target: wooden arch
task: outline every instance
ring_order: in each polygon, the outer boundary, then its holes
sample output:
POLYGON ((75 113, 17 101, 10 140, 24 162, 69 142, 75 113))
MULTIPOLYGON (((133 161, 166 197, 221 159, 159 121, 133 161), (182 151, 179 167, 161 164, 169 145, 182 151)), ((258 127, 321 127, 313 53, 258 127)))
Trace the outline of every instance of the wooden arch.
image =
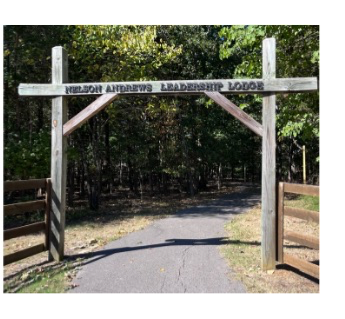
POLYGON ((49 259, 62 260, 64 256, 65 213, 66 201, 67 136, 121 95, 137 95, 144 94, 169 95, 192 94, 205 94, 258 135, 262 137, 262 182, 261 263, 263 271, 275 269, 276 259, 276 120, 276 93, 294 93, 318 90, 317 78, 294 78, 276 79, 276 43, 274 37, 263 40, 263 79, 196 80, 176 81, 167 81, 90 83, 68 84, 68 62, 66 50, 62 47, 53 47, 52 52, 52 84, 20 84, 18 91, 21 96, 52 96, 52 102, 51 168, 52 192, 51 229, 49 251, 49 259), (262 125, 256 121, 220 93, 241 94, 263 94, 263 116, 262 125), (68 121, 67 116, 67 96, 77 96, 80 95, 101 95, 96 100, 68 121))

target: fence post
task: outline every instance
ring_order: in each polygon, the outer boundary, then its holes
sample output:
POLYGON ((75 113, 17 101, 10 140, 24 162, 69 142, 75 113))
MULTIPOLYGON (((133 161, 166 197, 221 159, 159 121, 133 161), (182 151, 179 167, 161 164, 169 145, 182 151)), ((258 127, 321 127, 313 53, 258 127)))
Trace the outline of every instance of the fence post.
MULTIPOLYGON (((51 168, 52 190, 51 217, 51 221, 49 253, 49 260, 61 261, 64 256, 64 241, 65 219, 66 193, 66 180, 67 158, 66 150, 67 146, 67 138, 63 136, 63 126, 67 119, 67 98, 62 96, 52 98, 52 113, 51 156, 51 168)), ((68 66, 67 51, 62 47, 54 47, 52 50, 52 84, 60 84, 68 82, 68 66)))
MULTIPOLYGON (((276 262, 276 174, 276 136, 275 119, 276 97, 275 93, 265 93, 263 96, 263 125, 262 154, 262 211, 261 222, 262 232, 261 236, 262 240, 261 245, 261 262, 262 270, 274 270, 276 262)), ((274 79, 276 76, 276 43, 274 38, 268 38, 263 41, 263 80, 274 79)))

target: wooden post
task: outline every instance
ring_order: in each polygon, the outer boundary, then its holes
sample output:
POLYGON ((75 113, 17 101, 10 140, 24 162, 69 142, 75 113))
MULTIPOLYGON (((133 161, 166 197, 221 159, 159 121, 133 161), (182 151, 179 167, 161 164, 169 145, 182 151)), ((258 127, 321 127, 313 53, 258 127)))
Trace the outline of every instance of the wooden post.
MULTIPOLYGON (((67 119, 67 97, 59 96, 52 99, 52 113, 51 156, 51 175, 52 185, 51 222, 50 239, 49 252, 49 260, 61 261, 64 256, 64 241, 65 219, 66 193, 66 180, 67 158, 66 150, 67 146, 67 138, 63 136, 63 126, 67 119)), ((66 50, 62 47, 54 47, 52 50, 52 84, 61 84, 68 82, 68 60, 66 50)))
MULTIPOLYGON (((275 119, 276 97, 275 93, 267 93, 263 95, 263 129, 262 152, 262 209, 261 226, 262 230, 261 255, 261 262, 262 270, 266 271, 275 269, 276 259, 276 140, 275 119)), ((276 75, 276 43, 274 38, 268 38, 263 41, 263 80, 275 79, 276 75)))
POLYGON ((302 148, 303 154, 303 183, 306 184, 306 153, 305 146, 304 144, 302 148))

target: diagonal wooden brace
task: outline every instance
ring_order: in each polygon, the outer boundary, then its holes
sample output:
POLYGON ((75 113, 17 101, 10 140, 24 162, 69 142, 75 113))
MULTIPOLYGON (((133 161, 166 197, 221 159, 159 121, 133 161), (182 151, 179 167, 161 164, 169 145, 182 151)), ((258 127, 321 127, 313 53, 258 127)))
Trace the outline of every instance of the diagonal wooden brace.
POLYGON ((255 133, 261 137, 263 136, 263 129, 262 125, 255 120, 250 116, 229 100, 224 96, 218 92, 205 92, 206 95, 219 105, 236 118, 251 130, 255 133))
POLYGON ((64 124, 63 129, 63 136, 67 136, 69 135, 83 124, 89 119, 98 113, 115 100, 119 95, 117 94, 103 94, 92 103, 76 115, 66 123, 64 124))

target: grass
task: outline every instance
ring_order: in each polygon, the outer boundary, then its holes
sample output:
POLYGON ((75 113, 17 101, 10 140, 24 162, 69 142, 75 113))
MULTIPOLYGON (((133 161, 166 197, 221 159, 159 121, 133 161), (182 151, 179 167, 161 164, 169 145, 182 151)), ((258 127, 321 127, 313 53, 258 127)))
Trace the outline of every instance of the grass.
POLYGON ((302 195, 294 199, 288 199, 286 205, 288 204, 289 206, 302 208, 310 210, 319 211, 319 197, 302 195))
MULTIPOLYGON (((234 276, 245 284, 248 292, 257 293, 300 293, 319 292, 319 286, 318 282, 303 274, 294 272, 291 268, 287 267, 278 269, 272 274, 261 271, 261 245, 260 241, 261 235, 260 231, 261 207, 258 206, 253 209, 232 219, 225 227, 229 237, 230 244, 225 245, 220 248, 222 253, 227 260, 231 268, 234 272, 234 276)), ((294 218, 285 218, 284 227, 288 229, 303 233, 307 233, 311 235, 318 236, 318 224, 305 222, 294 218)), ((318 260, 319 256, 317 251, 304 247, 296 248, 296 244, 284 240, 284 251, 292 254, 297 257, 309 260, 318 260)), ((310 196, 302 196, 284 200, 286 205, 308 209, 318 210, 319 204, 318 200, 310 196)))
POLYGON ((73 287, 72 281, 81 265, 82 265, 82 261, 73 262, 65 261, 64 262, 52 264, 44 267, 34 267, 26 271, 22 271, 10 280, 6 281, 4 285, 4 292, 31 293, 59 293, 64 292, 73 287))

